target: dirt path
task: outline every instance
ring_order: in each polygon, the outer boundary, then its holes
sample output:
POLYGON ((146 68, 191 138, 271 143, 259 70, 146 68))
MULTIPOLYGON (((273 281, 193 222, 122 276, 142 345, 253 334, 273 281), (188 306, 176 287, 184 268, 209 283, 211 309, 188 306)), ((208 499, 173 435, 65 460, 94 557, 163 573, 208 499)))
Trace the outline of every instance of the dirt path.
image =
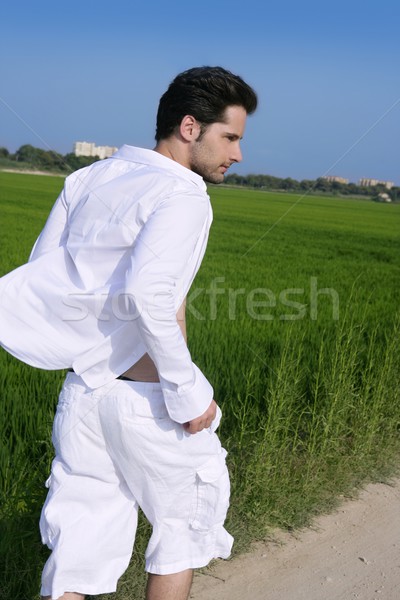
POLYGON ((247 554, 229 561, 219 561, 205 574, 196 574, 191 597, 196 600, 400 600, 400 480, 395 480, 392 485, 378 484, 370 485, 361 492, 357 500, 346 500, 335 513, 318 518, 313 526, 294 534, 278 534, 277 541, 256 544, 253 550, 247 554))

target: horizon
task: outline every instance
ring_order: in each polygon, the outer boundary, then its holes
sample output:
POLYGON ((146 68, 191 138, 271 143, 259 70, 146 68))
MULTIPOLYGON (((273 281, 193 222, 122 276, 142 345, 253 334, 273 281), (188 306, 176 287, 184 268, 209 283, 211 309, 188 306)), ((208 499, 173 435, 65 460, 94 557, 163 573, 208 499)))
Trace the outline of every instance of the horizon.
MULTIPOLYGON (((238 175, 242 177, 247 177, 251 175, 260 176, 275 177, 278 179, 292 179, 299 182, 304 180, 308 180, 308 178, 297 179, 289 175, 286 177, 280 177, 271 173, 257 173, 253 171, 249 171, 248 173, 239 173, 229 170, 226 174, 226 176, 233 175, 238 175)), ((42 148, 39 146, 33 146, 33 144, 22 144, 17 149, 9 154, 14 154, 23 146, 30 145, 41 150, 52 151, 65 157, 68 154, 74 154, 74 149, 72 148, 71 152, 67 152, 63 154, 54 148, 42 148)), ((345 184, 354 184, 360 187, 360 179, 378 179, 377 177, 363 176, 357 181, 353 181, 350 179, 346 182, 341 182, 345 184)), ((101 147, 104 146, 110 147, 110 144, 99 144, 95 141, 91 140, 78 140, 74 143, 83 143, 94 144, 101 147)), ((394 187, 399 187, 400 185, 393 181, 389 180, 379 180, 379 183, 393 183, 394 187)), ((331 173, 326 177, 343 177, 339 174, 331 173)), ((315 181, 318 179, 324 178, 324 175, 320 175, 309 181, 315 181)), ((9 151, 9 147, 5 149, 9 151)), ((5 146, 0 146, 1 147, 5 148, 5 146)), ((98 160, 104 160, 103 158, 98 160)))
MULTIPOLYGON (((247 176, 268 176, 280 179, 291 179, 300 182, 304 180, 308 180, 308 178, 297 179, 291 176, 281 177, 269 172, 258 172, 250 171, 246 173, 238 173, 234 170, 226 172, 226 176, 235 175, 246 177, 247 176)), ((64 157, 69 154, 74 154, 74 144, 76 143, 83 143, 94 144, 101 147, 112 147, 108 144, 99 145, 96 141, 82 140, 78 140, 73 144, 72 151, 63 154, 56 149, 42 148, 39 146, 33 146, 33 144, 23 144, 17 148, 12 152, 7 148, 11 155, 16 153, 23 145, 31 145, 36 148, 47 151, 53 151, 64 157)), ((360 180, 365 179, 378 180, 378 184, 392 183, 395 187, 399 187, 400 185, 391 180, 379 180, 376 177, 364 176, 357 181, 349 180, 346 182, 340 182, 346 184, 354 184, 361 187, 360 180)), ((342 178, 341 174, 336 174, 332 173, 327 176, 318 176, 311 180, 312 181, 327 177, 335 177, 342 178)), ((85 156, 89 157, 89 155, 81 155, 85 156)), ((101 157, 99 160, 103 160, 101 157)), ((4 146, 0 146, 1 147, 5 148, 4 146)))

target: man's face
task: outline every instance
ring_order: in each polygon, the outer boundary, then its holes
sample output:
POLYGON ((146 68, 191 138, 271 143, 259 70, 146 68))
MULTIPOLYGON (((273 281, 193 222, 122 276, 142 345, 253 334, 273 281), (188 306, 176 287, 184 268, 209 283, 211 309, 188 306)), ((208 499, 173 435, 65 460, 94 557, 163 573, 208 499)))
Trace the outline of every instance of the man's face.
POLYGON ((208 125, 200 140, 192 142, 190 150, 189 161, 189 168, 204 178, 206 182, 218 184, 223 182, 225 173, 231 164, 242 161, 242 156, 240 148, 240 140, 242 139, 245 127, 247 114, 244 108, 240 106, 229 106, 225 112, 225 122, 219 122, 208 125))

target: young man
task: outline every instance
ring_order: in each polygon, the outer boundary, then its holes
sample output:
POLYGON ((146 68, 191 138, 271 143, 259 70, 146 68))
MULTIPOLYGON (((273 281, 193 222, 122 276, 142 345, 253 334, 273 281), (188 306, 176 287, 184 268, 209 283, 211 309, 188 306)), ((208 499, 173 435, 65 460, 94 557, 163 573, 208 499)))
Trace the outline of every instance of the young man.
POLYGON ((204 181, 221 183, 229 166, 241 160, 240 144, 247 116, 257 108, 256 94, 241 78, 219 67, 192 68, 176 77, 160 100, 157 118, 156 146, 153 151, 124 146, 112 157, 70 175, 26 264, 0 280, 1 305, 0 320, 1 343, 8 351, 33 366, 48 369, 70 368, 60 396, 53 428, 55 455, 40 524, 43 541, 52 551, 42 574, 42 597, 78 600, 90 595, 115 591, 117 582, 129 563, 135 535, 139 505, 154 528, 146 553, 148 600, 187 600, 194 568, 205 566, 213 558, 229 556, 233 539, 223 527, 229 500, 229 482, 224 451, 215 432, 222 414, 214 401, 211 384, 192 361, 185 338, 184 300, 204 255, 212 214, 204 181))

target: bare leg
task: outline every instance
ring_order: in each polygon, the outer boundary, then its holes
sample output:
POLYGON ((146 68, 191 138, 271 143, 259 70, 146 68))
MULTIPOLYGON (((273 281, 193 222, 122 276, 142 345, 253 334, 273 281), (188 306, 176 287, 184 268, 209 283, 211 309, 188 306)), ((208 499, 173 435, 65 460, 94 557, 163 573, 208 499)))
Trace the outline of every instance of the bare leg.
MULTIPOLYGON (((85 600, 85 596, 81 594, 73 592, 66 592, 64 595, 57 600, 85 600)), ((51 596, 45 596, 47 597, 42 597, 41 596, 42 600, 51 600, 51 596)))
POLYGON ((149 576, 146 593, 146 600, 188 600, 193 576, 193 570, 189 569, 176 574, 166 575, 158 575, 150 574, 149 576))

